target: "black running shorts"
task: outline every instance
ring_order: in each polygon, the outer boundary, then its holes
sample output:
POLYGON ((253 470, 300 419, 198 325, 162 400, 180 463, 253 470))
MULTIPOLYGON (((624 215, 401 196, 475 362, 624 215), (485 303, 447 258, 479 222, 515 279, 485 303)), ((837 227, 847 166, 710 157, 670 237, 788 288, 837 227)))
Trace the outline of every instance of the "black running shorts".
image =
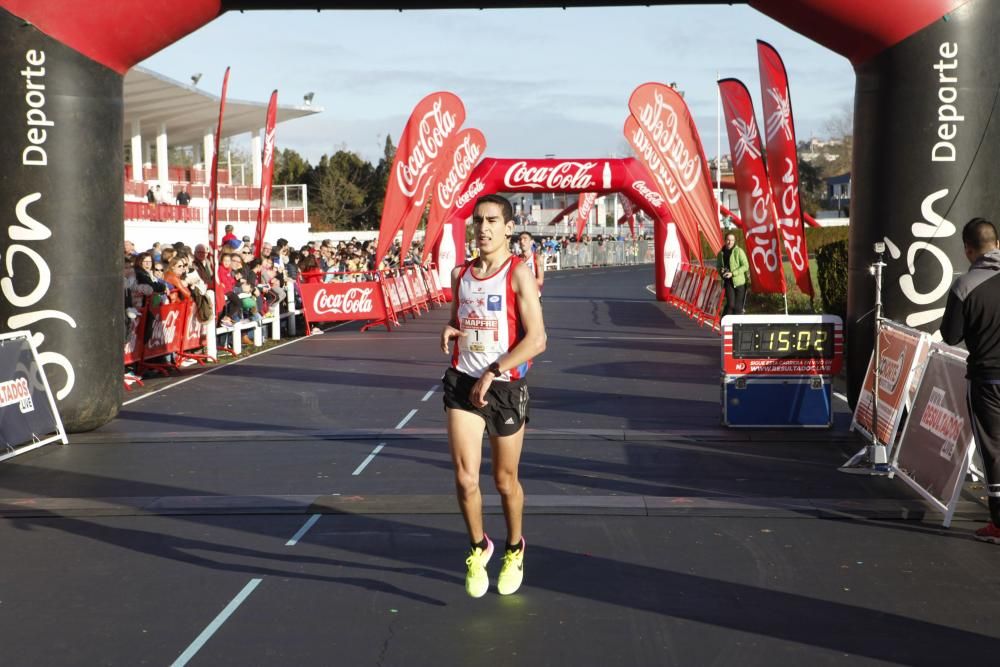
POLYGON ((522 426, 529 421, 528 408, 529 394, 525 379, 507 382, 497 381, 492 382, 486 396, 487 405, 481 408, 475 407, 470 401, 469 395, 478 378, 473 377, 449 367, 442 379, 444 394, 444 405, 446 409, 457 409, 473 413, 485 419, 487 434, 495 436, 509 436, 518 432, 522 426))

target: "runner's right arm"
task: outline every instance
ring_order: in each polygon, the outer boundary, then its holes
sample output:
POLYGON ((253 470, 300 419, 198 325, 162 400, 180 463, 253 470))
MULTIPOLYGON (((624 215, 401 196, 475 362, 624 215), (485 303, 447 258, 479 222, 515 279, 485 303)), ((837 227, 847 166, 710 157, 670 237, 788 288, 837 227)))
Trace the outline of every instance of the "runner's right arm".
POLYGON ((452 289, 451 314, 448 324, 446 324, 441 333, 441 350, 447 355, 451 353, 449 348, 451 339, 462 337, 467 335, 459 329, 458 314, 458 300, 459 278, 462 271, 462 267, 454 267, 451 277, 452 289))

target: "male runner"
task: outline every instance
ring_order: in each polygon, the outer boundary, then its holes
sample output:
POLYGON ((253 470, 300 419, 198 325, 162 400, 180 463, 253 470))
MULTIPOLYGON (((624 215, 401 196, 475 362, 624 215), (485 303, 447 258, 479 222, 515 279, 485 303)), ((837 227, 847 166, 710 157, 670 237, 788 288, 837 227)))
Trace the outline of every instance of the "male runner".
POLYGON ((544 279, 544 257, 532 249, 534 242, 532 234, 526 231, 522 231, 519 236, 519 244, 520 252, 519 257, 524 264, 530 269, 533 274, 538 287, 539 296, 541 295, 544 279))
POLYGON ((513 228, 513 210, 508 200, 495 194, 478 198, 473 213, 474 240, 480 253, 476 259, 452 270, 452 317, 441 333, 441 351, 452 356, 452 363, 442 379, 450 449, 455 469, 456 491, 471 543, 467 563, 466 590, 471 597, 482 597, 490 585, 485 567, 495 547, 484 531, 479 481, 484 429, 489 435, 495 484, 501 498, 508 533, 504 558, 497 584, 500 595, 515 593, 522 581, 525 544, 522 534, 523 492, 517 475, 528 411, 528 392, 525 379, 532 358, 545 351, 546 337, 535 277, 509 249, 508 240, 513 228), (457 339, 453 353, 449 350, 452 339, 457 339))

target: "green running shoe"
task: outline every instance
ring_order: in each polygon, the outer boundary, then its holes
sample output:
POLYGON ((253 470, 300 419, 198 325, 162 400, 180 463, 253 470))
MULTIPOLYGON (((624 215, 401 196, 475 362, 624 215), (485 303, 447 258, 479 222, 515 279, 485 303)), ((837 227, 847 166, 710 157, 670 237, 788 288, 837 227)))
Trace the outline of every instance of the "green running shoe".
POLYGON ((521 585, 523 578, 525 543, 523 535, 520 541, 520 548, 516 551, 505 551, 502 568, 499 575, 497 587, 498 591, 501 595, 507 595, 515 593, 521 585))
POLYGON ((494 546, 491 540, 484 534, 487 544, 486 550, 474 546, 466 560, 467 570, 465 587, 468 594, 474 598, 482 597, 487 592, 489 585, 489 579, 486 570, 486 566, 494 550, 494 546))

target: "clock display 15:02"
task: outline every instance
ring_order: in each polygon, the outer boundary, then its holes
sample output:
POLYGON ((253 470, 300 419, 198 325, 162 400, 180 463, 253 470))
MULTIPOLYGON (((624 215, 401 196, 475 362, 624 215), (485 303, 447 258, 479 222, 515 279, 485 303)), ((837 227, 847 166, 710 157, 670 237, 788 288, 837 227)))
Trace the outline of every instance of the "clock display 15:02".
POLYGON ((833 324, 800 323, 760 324, 739 323, 733 325, 733 358, 781 359, 796 358, 830 358, 834 357, 833 324))

